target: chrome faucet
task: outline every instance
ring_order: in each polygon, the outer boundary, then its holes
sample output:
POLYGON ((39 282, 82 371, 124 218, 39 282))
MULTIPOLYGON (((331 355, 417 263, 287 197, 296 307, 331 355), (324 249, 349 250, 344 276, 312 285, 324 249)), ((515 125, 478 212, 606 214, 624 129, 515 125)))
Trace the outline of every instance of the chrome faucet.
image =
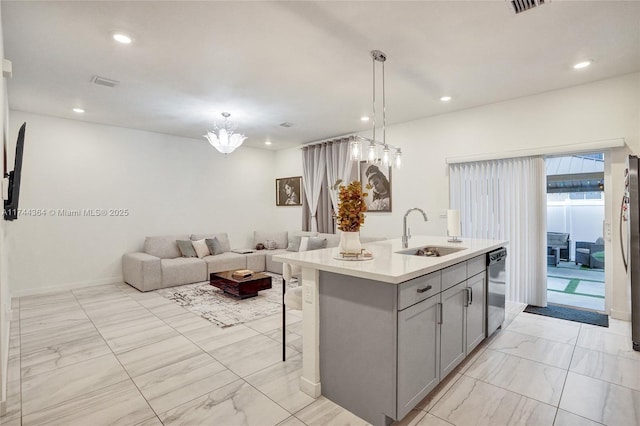
POLYGON ((403 221, 403 227, 402 244, 403 248, 408 248, 408 241, 411 237, 410 230, 410 228, 408 233, 407 231, 407 216, 413 211, 417 211, 421 212, 423 216, 425 221, 429 221, 426 214, 422 209, 418 208, 411 208, 405 213, 403 221))

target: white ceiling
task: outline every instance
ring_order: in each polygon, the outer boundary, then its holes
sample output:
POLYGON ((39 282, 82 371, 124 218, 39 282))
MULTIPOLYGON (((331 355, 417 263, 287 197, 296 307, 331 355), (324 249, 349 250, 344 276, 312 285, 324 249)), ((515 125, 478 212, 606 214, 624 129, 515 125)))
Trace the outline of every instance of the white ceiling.
POLYGON ((20 110, 200 139, 225 110, 248 138, 244 145, 263 147, 266 138, 273 140, 272 150, 367 129, 360 116, 370 114, 372 104, 372 63, 369 52, 375 48, 385 52, 387 124, 397 123, 640 71, 640 1, 555 1, 516 16, 505 1, 299 1, 295 2, 85 1, 1 1, 5 57, 13 62, 13 77, 8 83, 10 108, 20 110), (114 42, 110 35, 119 29, 131 33, 136 41, 128 46, 114 42), (96 85, 90 81, 94 74, 121 82, 115 89, 96 85), (583 59, 593 59, 593 66, 577 71, 571 65, 583 59), (70 110, 78 105, 87 111, 81 117, 70 110), (449 104, 438 100, 444 94, 454 97, 449 104), (289 129, 278 126, 286 121, 296 124, 289 129))

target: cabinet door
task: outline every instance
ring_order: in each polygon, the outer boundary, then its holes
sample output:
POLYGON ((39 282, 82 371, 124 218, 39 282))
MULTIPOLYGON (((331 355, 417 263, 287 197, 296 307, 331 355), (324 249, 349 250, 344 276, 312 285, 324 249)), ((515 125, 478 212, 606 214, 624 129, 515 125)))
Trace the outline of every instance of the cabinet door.
POLYGON ((397 387, 397 419, 401 419, 407 414, 438 384, 439 331, 438 320, 440 296, 436 295, 412 306, 398 313, 398 346, 397 387))
POLYGON ((467 290, 469 293, 469 298, 466 316, 466 354, 469 354, 485 337, 486 332, 485 308, 486 277, 485 273, 481 273, 472 277, 467 280, 467 290))
POLYGON ((441 335, 440 368, 440 377, 444 378, 465 358, 465 309, 466 311, 465 303, 467 299, 466 281, 464 281, 441 293, 442 313, 441 335))

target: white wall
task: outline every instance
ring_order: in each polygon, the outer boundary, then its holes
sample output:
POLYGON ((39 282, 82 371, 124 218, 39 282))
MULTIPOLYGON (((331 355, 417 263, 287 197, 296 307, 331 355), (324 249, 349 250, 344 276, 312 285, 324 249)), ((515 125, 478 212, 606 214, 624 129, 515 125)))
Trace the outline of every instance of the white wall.
MULTIPOLYGON (((511 100, 387 127, 387 141, 402 148, 404 155, 403 170, 394 171, 392 185, 393 213, 368 213, 362 232, 399 237, 402 232, 402 216, 410 207, 421 207, 427 212, 429 221, 425 223, 417 214, 408 219, 413 234, 446 235, 446 219, 439 217, 449 206, 449 184, 446 159, 450 157, 486 154, 517 150, 576 144, 623 137, 629 148, 614 149, 608 156, 611 160, 611 168, 605 174, 606 211, 605 220, 611 224, 612 240, 608 247, 610 282, 615 283, 607 302, 617 317, 625 317, 630 313, 626 278, 622 261, 618 253, 619 241, 617 210, 613 205, 622 197, 622 179, 625 157, 630 152, 640 152, 640 72, 576 87, 511 100)), ((295 166, 287 164, 292 155, 286 151, 277 153, 276 162, 293 170, 295 166)), ((292 217, 287 220, 297 220, 296 225, 300 224, 299 219, 292 217)))
POLYGON ((271 229, 275 212, 274 167, 274 152, 243 147, 225 158, 204 140, 196 140, 39 115, 12 110, 11 127, 16 130, 25 120, 27 124, 20 203, 21 210, 42 209, 47 216, 30 216, 23 214, 17 221, 8 224, 11 286, 14 294, 23 295, 77 286, 121 281, 121 257, 123 253, 142 249, 145 236, 210 232, 228 232, 233 247, 246 247, 251 244, 253 229, 271 229), (128 209, 126 217, 66 217, 60 215, 59 209, 128 209))
MULTIPOLYGON (((275 155, 275 174, 277 178, 297 176, 302 176, 302 154, 299 147, 291 148, 277 151, 275 155)), ((280 229, 290 231, 301 230, 302 212, 302 206, 281 206, 276 208, 275 223, 277 224, 274 229, 280 229)))
POLYGON ((570 237, 570 259, 575 259, 575 248, 576 242, 595 242, 597 238, 603 237, 603 222, 605 218, 605 211, 604 200, 589 199, 583 200, 577 200, 567 199, 564 201, 548 201, 547 206, 547 230, 554 232, 562 232, 569 233, 570 237))
MULTIPOLYGON (((4 220, 0 217, 0 415, 4 414, 6 398, 9 337, 10 325, 9 316, 11 305, 11 301, 7 271, 7 258, 4 227, 5 228, 4 220)), ((2 85, 0 85, 0 125, 1 135, 6 144, 7 133, 8 131, 5 118, 8 113, 8 103, 6 95, 6 79, 2 77, 2 85)), ((4 59, 3 37, 1 13, 0 14, 0 60, 4 59)), ((0 164, 3 164, 4 152, 0 152, 0 164)), ((11 144, 8 146, 15 146, 11 144)))
MULTIPOLYGON (((445 162, 447 157, 464 156, 580 143, 623 137, 632 152, 638 152, 640 145, 638 116, 640 108, 640 72, 629 75, 565 89, 522 98, 390 127, 387 131, 387 140, 402 147, 407 158, 405 170, 394 175, 394 213, 389 217, 375 217, 376 226, 393 230, 399 229, 403 212, 413 204, 426 209, 431 222, 424 228, 427 233, 445 234, 445 220, 437 219, 437 213, 448 206, 448 182, 445 162)), ((613 149, 610 175, 605 175, 606 212, 605 220, 612 225, 612 239, 606 248, 611 257, 608 282, 613 283, 607 302, 614 316, 625 319, 630 312, 626 276, 618 250, 619 240, 617 209, 612 207, 622 196, 622 180, 625 156, 629 149, 613 149)), ((412 226, 421 225, 417 219, 412 217, 412 226)))

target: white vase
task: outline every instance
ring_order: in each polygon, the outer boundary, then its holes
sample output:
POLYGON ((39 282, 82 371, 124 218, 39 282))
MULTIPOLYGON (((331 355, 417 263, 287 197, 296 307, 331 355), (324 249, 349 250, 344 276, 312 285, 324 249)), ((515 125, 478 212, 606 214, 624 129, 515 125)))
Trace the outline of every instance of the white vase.
POLYGON ((362 249, 359 237, 359 233, 357 230, 356 232, 342 231, 341 236, 339 250, 340 248, 340 253, 353 254, 360 254, 362 249))

